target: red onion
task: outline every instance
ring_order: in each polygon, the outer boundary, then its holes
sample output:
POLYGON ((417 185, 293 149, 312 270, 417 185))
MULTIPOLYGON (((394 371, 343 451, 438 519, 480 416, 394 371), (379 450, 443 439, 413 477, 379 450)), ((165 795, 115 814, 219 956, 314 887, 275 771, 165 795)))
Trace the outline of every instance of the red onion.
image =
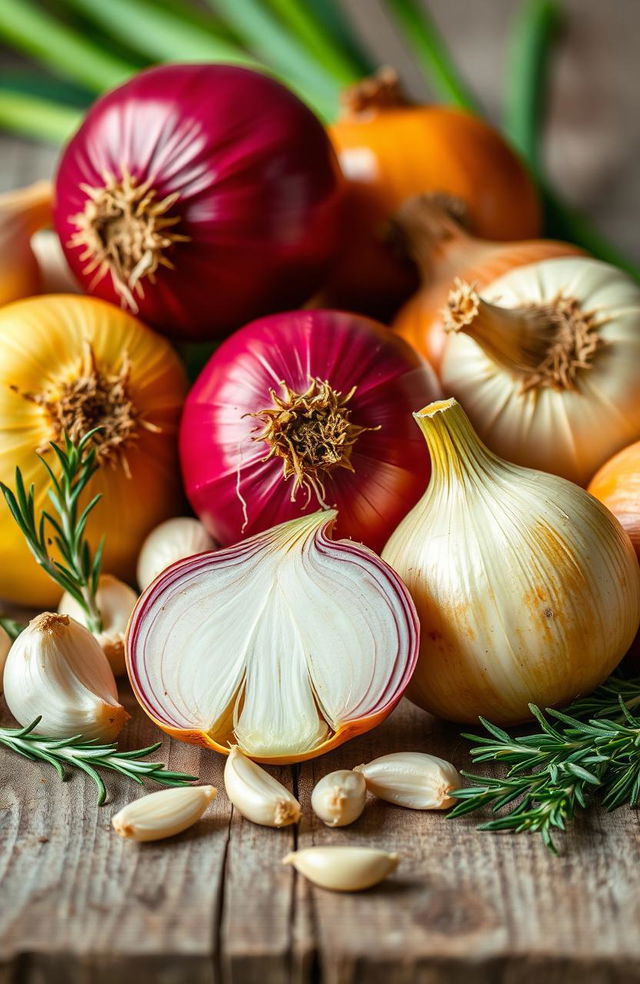
POLYGON ((268 762, 294 762, 314 757, 379 724, 400 700, 415 667, 419 645, 419 629, 415 608, 406 588, 394 571, 368 549, 350 541, 333 541, 327 535, 336 517, 331 510, 290 521, 229 548, 181 560, 160 574, 139 600, 131 618, 127 639, 127 664, 132 686, 142 707, 159 726, 174 737, 225 752, 236 743, 249 757, 268 762))
POLYGON ((439 396, 438 384, 432 371, 409 346, 383 326, 360 316, 330 311, 296 311, 269 317, 250 324, 225 341, 210 359, 189 394, 183 414, 180 441, 184 484, 192 506, 215 540, 224 546, 284 521, 327 506, 338 508, 338 535, 360 540, 379 552, 394 529, 419 498, 428 483, 428 456, 415 433, 412 412, 439 396))
POLYGON ((97 101, 64 151, 57 174, 55 223, 70 266, 86 292, 131 308, 145 320, 174 338, 204 340, 233 329, 254 317, 303 302, 321 282, 335 251, 339 229, 340 178, 337 162, 324 128, 303 103, 275 80, 248 69, 223 65, 167 65, 145 71, 97 101))

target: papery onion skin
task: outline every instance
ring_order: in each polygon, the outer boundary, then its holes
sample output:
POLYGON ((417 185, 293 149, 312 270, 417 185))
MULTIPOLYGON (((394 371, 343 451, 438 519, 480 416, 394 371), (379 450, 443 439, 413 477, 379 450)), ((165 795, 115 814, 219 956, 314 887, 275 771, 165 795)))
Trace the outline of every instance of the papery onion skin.
POLYGON ((404 580, 415 601, 421 624, 421 655, 407 696, 424 709, 454 722, 477 723, 479 714, 498 724, 515 724, 530 719, 529 702, 542 707, 563 705, 595 688, 613 671, 631 644, 640 621, 640 567, 628 537, 613 515, 584 490, 559 477, 510 464, 491 453, 476 436, 459 404, 450 399, 425 408, 415 416, 428 441, 433 464, 433 476, 425 496, 398 527, 382 554, 404 580))
MULTIPOLYGON (((54 463, 49 441, 62 441, 61 423, 68 430, 86 424, 86 430, 108 423, 113 441, 100 469, 90 481, 83 504, 98 492, 102 496, 89 518, 87 534, 94 551, 105 534, 104 568, 124 580, 133 580, 138 551, 149 530, 184 507, 179 480, 176 441, 179 416, 187 383, 180 361, 168 342, 130 315, 98 299, 71 295, 48 295, 19 301, 0 309, 0 481, 14 488, 16 466, 20 467, 27 490, 34 483, 36 519, 49 504, 47 474, 35 451, 41 450, 47 462, 54 463), (118 418, 107 420, 88 384, 74 395, 70 391, 80 379, 93 381, 96 372, 115 394, 113 409, 118 418), (135 425, 119 444, 120 426, 126 423, 123 394, 130 398, 135 425), (64 407, 63 395, 69 403, 61 421, 55 419, 56 411, 64 407)), ((57 605, 62 591, 35 562, 13 517, 2 501, 0 507, 0 596, 20 604, 42 608, 57 605)), ((106 429, 96 433, 96 444, 107 441, 106 429)))
MULTIPOLYGON (((141 638, 150 621, 160 616, 172 592, 179 593, 181 581, 209 567, 241 563, 281 528, 277 528, 235 546, 180 561, 161 573, 140 598, 130 620, 125 644, 127 669, 134 693, 144 711, 163 730, 178 740, 212 749, 226 755, 236 741, 230 729, 224 741, 199 727, 176 726, 161 715, 159 703, 164 699, 172 700, 166 689, 161 696, 147 691, 144 677, 148 672, 141 638)), ((325 740, 308 751, 274 755, 253 754, 244 749, 244 753, 254 761, 269 764, 287 764, 312 759, 375 727, 383 721, 398 703, 410 681, 418 657, 419 641, 419 626, 414 604, 401 579, 369 549, 346 540, 330 540, 328 533, 335 521, 335 512, 329 511, 307 519, 314 531, 305 549, 337 553, 347 559, 351 556, 366 569, 378 571, 388 585, 389 598, 393 598, 397 616, 408 639, 407 651, 399 652, 397 658, 401 672, 393 691, 377 709, 368 714, 346 721, 325 740)), ((231 728, 231 711, 229 707, 223 716, 231 728)))
MULTIPOLYGON (((500 363, 495 355, 484 350, 477 334, 477 321, 451 335, 445 349, 440 371, 443 388, 462 403, 478 435, 494 452, 517 464, 556 474, 585 487, 597 469, 613 454, 640 436, 640 287, 630 276, 610 265, 587 257, 558 257, 513 269, 480 292, 480 303, 487 303, 500 313, 499 341, 506 346, 517 336, 513 323, 504 320, 514 309, 523 312, 575 299, 592 324, 596 347, 584 357, 585 366, 576 369, 574 381, 568 387, 554 382, 530 384, 526 373, 500 363)), ((529 342, 544 340, 548 321, 542 320, 529 342)), ((528 351, 518 352, 524 364, 528 351)))
POLYGON ((592 479, 587 490, 605 505, 616 517, 629 536, 640 560, 640 440, 619 452, 603 465, 592 479))
POLYGON ((376 78, 365 80, 344 95, 344 113, 329 130, 347 180, 345 200, 349 231, 340 260, 329 278, 325 303, 386 319, 418 287, 415 272, 405 263, 400 263, 385 235, 389 221, 405 199, 425 192, 455 198, 463 204, 470 229, 477 235, 496 240, 522 239, 537 236, 540 225, 540 209, 535 186, 522 163, 495 129, 471 113, 447 106, 412 105, 402 93, 393 70, 381 69, 376 78))
POLYGON ((454 276, 462 277, 478 289, 483 288, 512 269, 551 258, 570 255, 584 255, 584 251, 572 244, 554 240, 538 239, 499 242, 474 236, 453 218, 442 204, 427 195, 405 201, 393 220, 395 234, 414 261, 421 275, 421 286, 396 314, 391 327, 428 360, 439 373, 447 337, 443 321, 443 314, 454 276))
POLYGON ((224 342, 211 358, 189 394, 181 422, 180 449, 185 490, 196 513, 217 542, 226 545, 326 505, 338 508, 337 536, 348 536, 379 551, 396 525, 418 499, 428 482, 428 455, 410 420, 413 407, 440 394, 435 374, 404 341, 395 337, 383 326, 356 315, 320 310, 289 312, 253 322, 224 342), (324 482, 325 503, 302 487, 291 502, 293 479, 284 480, 282 459, 263 460, 270 446, 254 437, 262 430, 259 419, 250 415, 274 405, 270 390, 280 393, 282 381, 298 393, 305 392, 312 377, 327 381, 344 396, 357 387, 349 405, 352 423, 367 429, 357 438, 351 457, 352 471, 339 466, 326 475, 324 482))
POLYGON ((135 295, 139 317, 175 339, 208 340, 238 327, 251 318, 302 303, 319 284, 334 256, 340 229, 341 178, 337 161, 322 125, 298 98, 270 77, 235 65, 166 65, 146 70, 97 101, 64 151, 57 174, 55 224, 72 271, 85 290, 120 306, 123 294, 116 289, 110 272, 100 277, 76 237, 79 228, 75 217, 84 212, 92 189, 104 188, 106 174, 119 179, 131 176, 140 184, 150 180, 157 202, 177 195, 166 216, 180 219, 164 231, 188 239, 174 242, 164 254, 173 267, 158 266, 153 278, 143 276, 144 296, 135 295))

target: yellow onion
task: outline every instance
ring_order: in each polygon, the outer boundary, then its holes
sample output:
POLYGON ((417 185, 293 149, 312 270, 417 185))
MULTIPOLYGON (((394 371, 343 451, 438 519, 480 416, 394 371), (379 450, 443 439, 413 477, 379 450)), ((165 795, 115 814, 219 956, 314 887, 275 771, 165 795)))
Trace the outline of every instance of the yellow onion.
POLYGON ((519 464, 551 471, 583 486, 610 456, 640 436, 640 287, 626 274, 609 265, 586 257, 563 257, 522 266, 493 281, 478 294, 470 282, 458 282, 450 294, 446 326, 451 335, 445 348, 440 372, 444 390, 461 401, 479 435, 493 451, 519 464))
POLYGON ((51 207, 52 191, 50 181, 40 181, 28 187, 0 194, 0 306, 37 293, 41 285, 41 277, 38 263, 31 246, 31 239, 34 233, 51 220, 51 207))
MULTIPOLYGON (((164 519, 182 510, 176 443, 177 424, 186 386, 182 366, 169 344, 130 315, 105 302, 75 295, 50 295, 19 301, 0 310, 0 480, 13 487, 16 466, 21 469, 27 488, 34 482, 36 515, 47 505, 47 473, 35 453, 40 451, 55 469, 55 459, 48 442, 59 442, 66 431, 74 440, 96 426, 102 429, 94 436, 100 468, 87 487, 87 499, 100 492, 103 496, 89 518, 88 535, 94 549, 105 534, 104 568, 124 580, 133 581, 138 552, 148 532, 164 519)), ((4 503, 0 504, 0 596, 25 605, 49 607, 57 603, 62 592, 34 562, 21 533, 4 503)))
POLYGON ((423 497, 394 532, 382 555, 404 580, 416 605, 421 625, 420 659, 407 694, 418 705, 449 720, 474 723, 481 714, 500 724, 518 723, 530 717, 529 702, 543 706, 560 705, 593 689, 615 668, 632 642, 640 620, 640 568, 628 536, 613 515, 583 489, 559 477, 510 464, 490 452, 478 438, 461 406, 453 399, 430 404, 414 416, 427 441, 432 460, 432 479, 423 497))

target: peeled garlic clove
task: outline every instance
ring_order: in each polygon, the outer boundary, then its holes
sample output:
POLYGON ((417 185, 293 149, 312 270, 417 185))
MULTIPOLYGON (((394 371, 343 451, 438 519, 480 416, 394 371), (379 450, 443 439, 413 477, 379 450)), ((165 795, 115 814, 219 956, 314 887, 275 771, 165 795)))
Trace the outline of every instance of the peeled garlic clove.
POLYGON ((232 746, 225 766, 224 777, 225 787, 229 799, 244 817, 255 823, 271 827, 280 827, 296 823, 302 814, 300 805, 293 795, 278 781, 258 765, 244 755, 237 746, 232 746))
POLYGON ((5 664, 7 656, 11 647, 11 639, 5 629, 0 626, 0 692, 2 692, 2 683, 5 664))
POLYGON ((142 842, 163 839, 179 833, 196 823, 202 817, 210 802, 217 796, 217 789, 210 785, 168 789, 146 795, 128 804, 112 817, 112 824, 117 833, 123 837, 142 842))
POLYGON ((32 620, 11 646, 4 669, 4 689, 6 702, 12 714, 22 726, 27 726, 40 716, 40 721, 33 731, 52 737, 69 737, 80 734, 86 738, 109 742, 115 739, 129 716, 119 703, 115 680, 107 659, 95 638, 88 630, 65 614, 43 613, 32 620))
POLYGON ((448 794, 462 786, 461 776, 452 764, 436 756, 418 752, 400 752, 386 755, 356 767, 353 771, 363 776, 368 790, 379 798, 399 806, 421 810, 447 809, 457 801, 448 794))
POLYGON ((145 590, 161 572, 177 561, 215 548, 217 544, 210 536, 200 521, 190 517, 177 517, 163 522, 150 533, 144 542, 139 555, 137 569, 137 580, 141 591, 145 590))
POLYGON ((317 816, 328 826, 344 826, 356 821, 363 811, 365 805, 367 788, 364 777, 357 772, 346 770, 339 770, 325 776, 317 783, 312 792, 311 805, 317 816))
POLYGON ((399 860, 398 855, 374 848, 353 846, 317 846, 290 853, 282 859, 282 864, 292 864, 298 871, 315 884, 326 889, 346 892, 364 890, 378 883, 396 869, 399 860))
MULTIPOLYGON (((103 622, 102 632, 93 634, 107 658, 115 675, 122 675, 125 671, 125 661, 124 638, 129 618, 137 600, 137 595, 131 587, 112 575, 102 574, 99 579, 96 600, 103 622)), ((59 613, 68 615, 83 625, 87 625, 87 616, 85 611, 70 594, 64 593, 58 607, 59 613)))

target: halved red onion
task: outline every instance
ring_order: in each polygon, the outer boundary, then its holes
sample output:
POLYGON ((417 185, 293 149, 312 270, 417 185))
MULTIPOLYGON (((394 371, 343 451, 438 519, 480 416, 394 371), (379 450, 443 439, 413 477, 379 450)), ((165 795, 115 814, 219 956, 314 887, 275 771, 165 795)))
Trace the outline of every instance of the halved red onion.
POLYGON ((248 755, 262 762, 294 762, 314 757, 379 724, 400 700, 415 667, 419 644, 419 626, 413 601, 397 574, 368 548, 349 540, 332 540, 328 534, 337 516, 331 509, 286 522, 233 546, 180 561, 162 573, 140 598, 131 619, 127 641, 127 663, 131 682, 141 706, 161 728, 174 737, 225 752, 235 743, 248 755))

